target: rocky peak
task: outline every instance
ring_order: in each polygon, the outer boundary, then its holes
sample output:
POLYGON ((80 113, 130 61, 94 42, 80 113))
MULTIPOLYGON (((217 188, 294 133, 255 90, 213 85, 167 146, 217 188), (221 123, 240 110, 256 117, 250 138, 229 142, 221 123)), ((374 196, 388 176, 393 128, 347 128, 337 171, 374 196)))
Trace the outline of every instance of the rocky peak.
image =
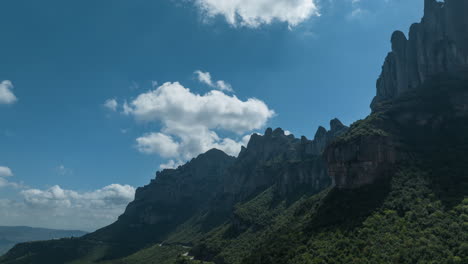
POLYGON ((343 124, 342 123, 339 119, 335 118, 330 121, 330 130, 328 134, 329 139, 330 138, 333 138, 347 131, 348 127, 343 124))
POLYGON ((282 155, 287 152, 290 152, 294 147, 292 146, 300 141, 300 140, 290 136, 285 135, 284 129, 279 128, 272 130, 271 128, 267 128, 263 136, 254 133, 251 137, 246 149, 242 149, 238 159, 251 158, 264 161, 274 158, 275 156, 282 155))
POLYGON ((371 105, 373 111, 380 102, 396 98, 409 91, 417 89, 428 80, 440 74, 447 74, 468 79, 468 15, 468 0, 448 0, 441 2, 434 0, 425 0, 424 16, 421 22, 411 25, 408 39, 402 31, 397 31, 391 36, 392 50, 386 57, 381 74, 377 82, 377 93, 371 105))
POLYGON ((314 138, 314 140, 319 140, 325 137, 327 133, 326 127, 325 129, 323 126, 319 126, 319 127, 316 132, 314 138))

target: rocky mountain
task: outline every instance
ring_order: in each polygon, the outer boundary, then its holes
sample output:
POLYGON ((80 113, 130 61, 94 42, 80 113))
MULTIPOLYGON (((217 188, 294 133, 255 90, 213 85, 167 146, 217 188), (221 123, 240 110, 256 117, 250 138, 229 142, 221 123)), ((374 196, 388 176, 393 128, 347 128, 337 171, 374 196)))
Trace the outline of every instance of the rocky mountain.
POLYGON ((468 79, 468 20, 465 14, 468 9, 468 1, 452 0, 441 2, 434 0, 425 0, 425 12, 421 22, 411 25, 408 39, 401 31, 394 32, 391 39, 392 51, 388 54, 382 69, 382 73, 377 82, 377 94, 371 105, 373 112, 366 120, 355 124, 346 140, 333 144, 326 152, 330 176, 334 178, 338 188, 354 188, 372 183, 377 179, 392 175, 394 166, 399 161, 408 159, 411 154, 409 149, 402 150, 402 132, 409 129, 426 130, 425 133, 439 129, 445 121, 455 117, 466 117, 467 94, 463 87, 468 79), (434 105, 440 105, 442 109, 436 109, 434 105))
POLYGON ((337 118, 331 121, 329 131, 322 127, 318 129, 313 140, 288 135, 281 129, 267 129, 263 135, 254 134, 236 159, 213 149, 174 170, 164 170, 148 185, 138 189, 135 199, 116 223, 81 238, 19 244, 0 259, 1 264, 32 263, 71 263, 132 264, 147 263, 170 264, 241 264, 382 263, 468 263, 468 96, 467 51, 468 23, 464 14, 468 14, 468 2, 464 0, 425 0, 425 14, 421 23, 412 25, 408 39, 400 31, 392 35, 392 50, 385 61, 370 115, 346 128, 337 118))
MULTIPOLYGON (((236 204, 247 201, 269 189, 274 190, 274 196, 281 200, 290 197, 315 194, 331 185, 332 181, 328 175, 322 155, 326 145, 348 130, 337 118, 330 122, 331 129, 327 131, 323 126, 318 129, 313 140, 303 137, 299 139, 285 133, 281 128, 274 129, 268 128, 263 135, 256 134, 252 135, 247 147, 243 147, 237 158, 229 156, 222 151, 214 149, 202 154, 176 169, 167 169, 157 173, 155 179, 145 186, 137 189, 134 201, 128 205, 123 215, 114 223, 80 239, 51 243, 51 247, 64 247, 69 251, 63 259, 57 258, 57 263, 74 259, 81 255, 72 248, 78 243, 88 250, 97 247, 102 243, 111 245, 101 252, 100 258, 104 260, 124 257, 149 245, 171 240, 175 237, 186 237, 185 231, 188 225, 190 230, 197 230, 196 235, 200 235, 236 217, 233 213, 236 204)), ((18 251, 12 250, 9 255, 23 254, 26 247, 28 251, 37 244, 29 244, 18 251)), ((48 251, 41 251, 36 259, 47 259, 48 251)), ((176 243, 191 244, 187 239, 178 239, 176 243)))
POLYGON ((434 0, 425 0, 424 16, 421 22, 413 24, 410 29, 408 38, 400 31, 394 32, 391 38, 392 50, 388 55, 382 68, 382 73, 377 82, 377 93, 370 107, 375 110, 379 102, 396 98, 407 92, 419 88, 432 77, 438 74, 449 74, 456 78, 468 78, 468 20, 466 13, 468 1, 448 0, 441 2, 434 0))
POLYGON ((137 189, 134 201, 129 204, 124 214, 120 216, 117 222, 85 237, 88 239, 128 243, 130 241, 135 244, 137 248, 148 243, 162 241, 178 226, 196 215, 204 215, 204 223, 212 225, 220 224, 229 217, 235 204, 246 200, 275 185, 279 196, 302 192, 317 193, 330 185, 331 181, 326 172, 326 168, 321 155, 326 145, 339 135, 345 133, 348 128, 341 123, 337 118, 330 122, 331 131, 320 126, 313 141, 304 137, 297 139, 292 135, 288 135, 280 128, 273 130, 269 127, 263 135, 256 134, 252 135, 247 147, 243 147, 237 158, 231 157, 219 150, 213 149, 201 155, 176 169, 167 169, 157 173, 156 178, 148 185, 137 189))
POLYGON ((22 226, 14 227, 0 226, 0 254, 3 254, 13 247, 15 244, 24 242, 45 240, 56 239, 67 237, 78 237, 82 236, 86 234, 86 232, 80 231, 62 230, 58 230, 39 228, 35 228, 22 226))

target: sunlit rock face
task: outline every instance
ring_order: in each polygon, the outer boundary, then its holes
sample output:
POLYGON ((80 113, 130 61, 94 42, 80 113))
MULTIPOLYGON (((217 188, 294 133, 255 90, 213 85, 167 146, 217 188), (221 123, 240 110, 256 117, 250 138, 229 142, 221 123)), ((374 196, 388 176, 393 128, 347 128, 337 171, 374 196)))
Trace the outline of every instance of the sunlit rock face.
POLYGON ((377 82, 377 93, 371 105, 374 111, 379 102, 396 98, 408 91, 417 89, 426 81, 435 75, 448 73, 454 76, 468 78, 468 15, 468 1, 462 0, 448 0, 441 2, 434 0, 426 0, 424 16, 421 22, 413 24, 410 29, 408 38, 400 31, 395 31, 391 38, 392 50, 388 55, 382 68, 382 72, 377 82))

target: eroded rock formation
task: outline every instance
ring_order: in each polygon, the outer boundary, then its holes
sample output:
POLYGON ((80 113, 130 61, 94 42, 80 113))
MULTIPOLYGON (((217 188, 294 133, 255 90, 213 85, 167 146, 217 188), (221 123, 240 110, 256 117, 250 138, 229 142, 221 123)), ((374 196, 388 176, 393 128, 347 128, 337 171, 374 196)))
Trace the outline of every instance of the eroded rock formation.
POLYGON ((382 68, 382 72, 377 82, 377 93, 371 105, 373 111, 380 102, 396 98, 409 91, 419 88, 427 80, 435 75, 448 73, 457 77, 468 77, 468 15, 468 1, 462 0, 448 0, 441 2, 434 0, 425 0, 425 7, 424 16, 421 22, 413 24, 410 29, 408 38, 400 31, 395 31, 391 38, 392 50, 388 55, 382 68))

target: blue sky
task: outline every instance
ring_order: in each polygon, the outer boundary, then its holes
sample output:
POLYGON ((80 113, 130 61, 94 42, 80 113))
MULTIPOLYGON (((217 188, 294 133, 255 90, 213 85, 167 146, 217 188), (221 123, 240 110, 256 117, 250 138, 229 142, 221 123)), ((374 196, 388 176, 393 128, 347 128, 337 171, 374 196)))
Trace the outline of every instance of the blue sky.
POLYGON ((411 24, 420 20, 423 10, 423 0, 251 0, 127 0, 35 1, 0 1, 0 31, 3 37, 0 43, 0 209, 0 225, 22 224, 26 225, 91 230, 112 222, 132 198, 134 187, 146 184, 161 167, 180 164, 210 147, 219 147, 234 155, 252 132, 263 132, 266 127, 281 127, 297 136, 304 135, 311 139, 319 125, 327 126, 330 119, 337 117, 347 125, 369 114, 369 104, 375 93, 375 83, 390 45, 391 32, 398 29, 407 32, 411 24))

